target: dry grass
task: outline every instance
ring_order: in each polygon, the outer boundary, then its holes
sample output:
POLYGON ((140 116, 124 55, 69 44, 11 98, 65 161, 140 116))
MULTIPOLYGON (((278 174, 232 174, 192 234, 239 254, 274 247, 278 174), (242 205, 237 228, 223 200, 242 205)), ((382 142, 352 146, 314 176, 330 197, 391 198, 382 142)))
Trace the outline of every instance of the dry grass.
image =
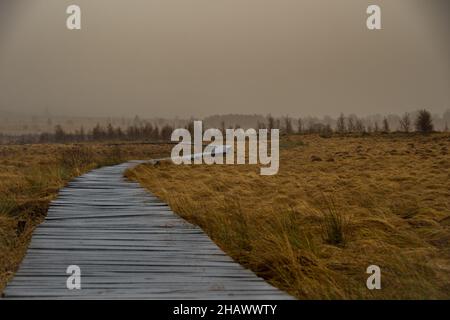
POLYGON ((129 159, 144 159, 157 157, 168 154, 171 146, 145 145, 123 145, 117 146, 85 144, 83 145, 14 145, 0 146, 0 293, 2 292, 7 282, 13 275, 20 263, 25 253, 34 228, 45 218, 49 203, 56 195, 59 189, 72 178, 99 166, 116 164, 129 159))
POLYGON ((176 166, 168 163, 155 166, 143 165, 129 172, 128 176, 139 181, 167 203, 181 216, 203 228, 220 247, 236 260, 276 286, 299 298, 314 299, 450 299, 450 162, 449 153, 450 135, 408 136, 392 135, 323 138, 316 136, 289 136, 281 142, 280 170, 277 176, 260 176, 256 166, 197 166, 176 166), (366 268, 373 264, 380 265, 382 272, 382 289, 371 291, 366 288, 366 268))

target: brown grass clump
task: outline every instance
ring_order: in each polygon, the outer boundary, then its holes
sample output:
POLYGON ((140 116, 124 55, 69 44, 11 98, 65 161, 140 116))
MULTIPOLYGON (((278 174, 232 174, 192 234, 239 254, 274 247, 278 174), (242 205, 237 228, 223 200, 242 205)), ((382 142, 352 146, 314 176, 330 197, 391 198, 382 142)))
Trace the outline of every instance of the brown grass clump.
POLYGON ((274 285, 301 299, 450 299, 450 159, 447 152, 450 142, 449 134, 433 134, 428 136, 388 134, 358 137, 344 136, 322 138, 318 136, 287 136, 281 141, 280 170, 276 176, 259 176, 259 167, 246 165, 205 165, 177 166, 166 163, 156 166, 142 165, 129 172, 128 176, 137 180, 170 205, 173 210, 184 218, 198 225, 226 252, 238 262, 251 269, 274 285), (373 264, 380 266, 382 273, 382 290, 368 290, 366 268, 373 264), (317 157, 324 161, 312 161, 317 157))
POLYGON ((326 243, 337 246, 345 246, 346 240, 346 228, 348 223, 345 218, 336 208, 332 200, 324 200, 328 203, 327 208, 323 213, 323 223, 322 221, 323 229, 323 238, 326 243))
POLYGON ((81 144, 79 145, 0 145, 0 293, 2 292, 7 282, 13 275, 17 269, 25 253, 33 231, 45 218, 50 201, 54 199, 59 189, 71 179, 83 173, 100 166, 117 164, 128 159, 142 159, 158 157, 162 155, 167 155, 170 149, 169 145, 121 145, 81 144))

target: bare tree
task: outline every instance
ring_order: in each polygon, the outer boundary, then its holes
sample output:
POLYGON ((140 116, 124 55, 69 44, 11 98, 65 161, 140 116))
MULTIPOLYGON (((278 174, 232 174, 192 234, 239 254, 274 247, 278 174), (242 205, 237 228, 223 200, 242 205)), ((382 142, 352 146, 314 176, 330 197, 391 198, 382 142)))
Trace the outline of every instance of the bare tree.
POLYGON ((406 133, 410 132, 411 126, 411 122, 409 113, 405 113, 400 120, 400 125, 401 131, 406 132, 406 133))
POLYGON ((356 121, 355 126, 356 132, 360 133, 364 133, 366 130, 366 129, 362 120, 357 118, 356 117, 356 121))
POLYGON ((337 124, 336 131, 339 133, 344 133, 345 131, 345 118, 343 113, 342 112, 337 120, 337 124))
POLYGON ((286 118, 285 116, 284 123, 285 121, 285 126, 286 134, 292 134, 293 132, 292 122, 291 118, 287 116, 286 118))
POLYGON ((173 128, 169 125, 167 124, 163 126, 161 130, 161 139, 164 140, 170 140, 171 135, 173 131, 173 128))
POLYGON ((275 127, 276 129, 280 129, 281 127, 281 122, 279 118, 278 117, 275 121, 275 127))
POLYGON ((113 126, 110 121, 110 123, 108 123, 107 127, 106 131, 107 130, 106 134, 108 139, 115 139, 115 130, 113 126))
POLYGON ((383 120, 383 132, 387 133, 390 132, 390 128, 389 123, 386 117, 383 120))
POLYGON ((300 117, 297 121, 297 133, 301 134, 302 132, 303 134, 304 128, 303 121, 300 117))
POLYGON ((347 120, 347 131, 351 133, 355 131, 355 122, 353 117, 351 116, 349 116, 347 120))
POLYGON ((268 129, 270 130, 275 128, 275 121, 273 117, 269 114, 267 117, 268 121, 268 129))

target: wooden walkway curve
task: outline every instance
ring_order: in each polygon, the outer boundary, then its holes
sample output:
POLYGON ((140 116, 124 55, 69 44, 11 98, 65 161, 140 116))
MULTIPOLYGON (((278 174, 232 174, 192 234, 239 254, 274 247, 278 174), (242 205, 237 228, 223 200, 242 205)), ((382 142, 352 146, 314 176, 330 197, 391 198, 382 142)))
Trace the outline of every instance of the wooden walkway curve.
POLYGON ((218 248, 199 228, 188 223, 173 213, 169 207, 136 183, 127 181, 123 176, 124 170, 140 162, 129 162, 124 164, 97 169, 75 179, 62 189, 50 206, 46 220, 36 229, 26 255, 17 273, 4 292, 5 298, 20 299, 290 299, 288 295, 273 287, 235 262, 218 248), (65 271, 69 265, 78 265, 81 270, 81 290, 68 290, 66 286, 68 275, 65 271))

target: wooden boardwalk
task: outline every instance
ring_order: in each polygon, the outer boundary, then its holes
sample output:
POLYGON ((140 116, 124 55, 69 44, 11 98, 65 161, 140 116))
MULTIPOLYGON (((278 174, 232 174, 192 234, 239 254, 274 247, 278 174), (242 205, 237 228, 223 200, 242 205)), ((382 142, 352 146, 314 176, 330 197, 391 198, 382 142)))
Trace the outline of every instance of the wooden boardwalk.
POLYGON ((58 198, 51 203, 46 220, 35 231, 27 253, 17 273, 5 290, 5 298, 23 299, 290 299, 288 295, 271 286, 250 271, 245 269, 220 250, 200 229, 188 223, 173 213, 167 206, 136 183, 127 181, 123 176, 124 171, 137 162, 98 169, 77 178, 60 191, 58 198), (69 275, 65 272, 69 265, 78 265, 81 270, 81 290, 70 290, 65 286, 69 275))

